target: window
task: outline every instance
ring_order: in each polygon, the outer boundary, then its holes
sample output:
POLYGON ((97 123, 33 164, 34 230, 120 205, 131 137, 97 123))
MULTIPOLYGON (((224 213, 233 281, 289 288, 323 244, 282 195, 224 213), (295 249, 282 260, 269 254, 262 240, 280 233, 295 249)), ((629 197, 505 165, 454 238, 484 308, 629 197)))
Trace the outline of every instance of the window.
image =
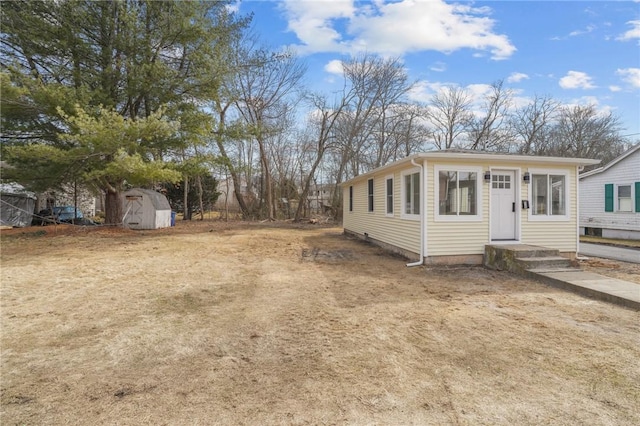
POLYGON ((393 200, 393 177, 387 177, 386 180, 386 214, 390 216, 393 216, 394 211, 393 200))
POLYGON ((532 173, 531 185, 532 197, 532 205, 531 214, 535 216, 567 216, 567 191, 566 187, 567 175, 532 173))
POLYGON ((353 186, 349 186, 349 211, 352 212, 353 210, 353 186))
POLYGON ((438 211, 440 216, 478 216, 478 172, 466 171, 440 170, 438 173, 438 185, 439 207, 438 211))
POLYGON ((402 217, 409 219, 419 219, 421 208, 421 182, 419 169, 414 169, 406 171, 402 175, 402 217))
POLYGON ((374 211, 374 184, 373 179, 369 179, 368 182, 368 209, 369 213, 374 211))
POLYGON ((618 185, 617 188, 617 210, 621 212, 632 212, 632 202, 631 185, 618 185))

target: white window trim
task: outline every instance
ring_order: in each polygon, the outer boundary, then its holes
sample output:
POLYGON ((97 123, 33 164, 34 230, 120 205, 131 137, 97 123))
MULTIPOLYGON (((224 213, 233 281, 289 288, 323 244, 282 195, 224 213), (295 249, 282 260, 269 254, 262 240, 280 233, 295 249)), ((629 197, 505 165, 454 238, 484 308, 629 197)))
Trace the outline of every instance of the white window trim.
POLYGON ((556 169, 527 169, 531 177, 531 183, 528 184, 528 199, 530 203, 530 208, 528 211, 528 220, 534 222, 543 222, 547 221, 554 222, 562 222, 570 220, 571 205, 570 186, 570 176, 568 170, 556 169), (565 215, 533 215, 534 208, 533 197, 533 174, 557 175, 561 175, 565 177, 565 215))
POLYGON ((368 178, 366 182, 366 196, 367 194, 366 203, 367 213, 370 214, 375 214, 375 191, 376 179, 372 178, 368 178), (370 195, 369 191, 369 181, 373 182, 372 183, 372 190, 370 195), (370 203, 369 201, 371 197, 372 202, 370 203))
POLYGON ((384 180, 385 182, 384 196, 385 198, 385 215, 388 217, 394 217, 395 213, 395 182, 394 175, 387 175, 384 180), (391 194, 392 198, 391 202, 392 206, 392 211, 390 214, 388 211, 389 204, 387 189, 387 185, 389 180, 393 181, 392 182, 391 194))
POLYGON ((472 167, 461 165, 452 164, 450 165, 438 165, 434 166, 434 198, 433 206, 435 222, 481 222, 483 219, 482 215, 483 209, 482 203, 484 190, 483 184, 484 182, 482 167, 472 167), (440 215, 439 210, 439 171, 476 172, 476 215, 440 215))
MULTIPOLYGON (((406 199, 405 176, 410 175, 421 172, 421 167, 413 167, 415 168, 408 169, 401 172, 400 183, 401 181, 401 198, 400 215, 401 219, 419 221, 420 219, 420 214, 409 214, 405 213, 406 199)), ((424 197, 425 191, 421 187, 420 193, 422 198, 424 197)), ((424 207, 424 203, 422 199, 420 207, 421 211, 424 207)), ((421 185, 424 185, 424 182, 420 181, 421 185)))
POLYGON ((635 183, 623 183, 619 184, 614 184, 614 212, 612 213, 627 214, 634 213, 635 189, 635 183), (618 191, 620 186, 630 186, 631 210, 625 210, 627 211, 620 210, 619 201, 620 197, 618 191))

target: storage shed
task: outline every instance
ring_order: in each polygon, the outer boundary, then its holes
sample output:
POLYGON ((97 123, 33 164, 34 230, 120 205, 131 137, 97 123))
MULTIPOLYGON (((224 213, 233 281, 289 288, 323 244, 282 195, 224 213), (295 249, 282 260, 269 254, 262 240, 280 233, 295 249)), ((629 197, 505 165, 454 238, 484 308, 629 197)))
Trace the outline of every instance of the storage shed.
POLYGON ((4 226, 19 227, 26 227, 31 225, 36 199, 35 194, 25 190, 22 186, 16 183, 8 183, 4 184, 0 184, 0 225, 4 226))
POLYGON ((132 229, 155 229, 169 227, 171 226, 171 208, 166 196, 156 191, 139 188, 134 188, 124 192, 124 215, 123 224, 132 229))

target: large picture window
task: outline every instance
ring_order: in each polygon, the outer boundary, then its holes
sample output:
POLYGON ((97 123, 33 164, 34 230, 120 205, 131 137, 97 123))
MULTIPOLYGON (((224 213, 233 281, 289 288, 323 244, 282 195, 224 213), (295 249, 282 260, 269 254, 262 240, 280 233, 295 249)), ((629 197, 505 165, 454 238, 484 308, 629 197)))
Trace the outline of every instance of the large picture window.
POLYGON ((566 217, 567 213, 567 179, 566 175, 533 173, 531 182, 532 208, 531 213, 535 216, 561 216, 566 217))
POLYGON ((478 173, 469 171, 447 170, 439 170, 438 175, 439 216, 476 216, 478 213, 478 173))

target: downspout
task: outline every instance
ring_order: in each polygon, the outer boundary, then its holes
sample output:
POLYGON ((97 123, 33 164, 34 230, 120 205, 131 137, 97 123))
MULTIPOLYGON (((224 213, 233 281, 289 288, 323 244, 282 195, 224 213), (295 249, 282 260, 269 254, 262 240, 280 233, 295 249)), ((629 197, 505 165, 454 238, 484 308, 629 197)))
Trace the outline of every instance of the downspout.
POLYGON ((580 199, 579 180, 579 176, 580 172, 584 170, 584 166, 577 166, 576 169, 576 226, 576 251, 575 255, 577 261, 579 258, 580 236, 580 216, 579 203, 580 199))
POLYGON ((420 260, 410 263, 406 264, 407 267, 419 266, 424 264, 425 250, 425 218, 426 192, 426 186, 424 183, 424 163, 422 164, 416 163, 414 158, 410 161, 412 165, 420 168, 420 189, 421 201, 420 212, 420 260))

